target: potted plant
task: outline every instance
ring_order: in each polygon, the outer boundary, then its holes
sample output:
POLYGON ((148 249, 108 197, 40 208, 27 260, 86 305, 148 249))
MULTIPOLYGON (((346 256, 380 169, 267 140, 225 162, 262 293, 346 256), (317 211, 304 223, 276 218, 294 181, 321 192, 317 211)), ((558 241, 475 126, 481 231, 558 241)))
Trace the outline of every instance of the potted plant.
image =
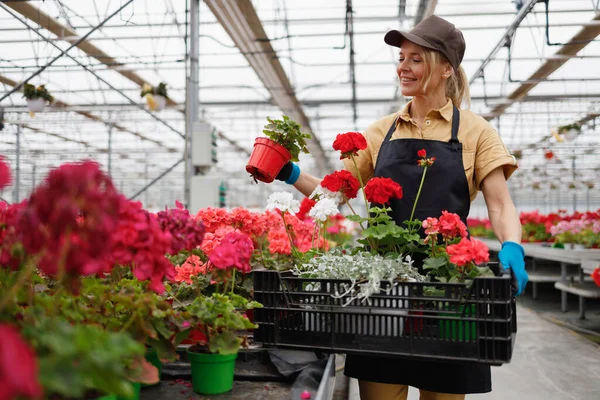
POLYGON ((250 302, 241 296, 231 293, 225 294, 215 293, 211 296, 200 296, 189 306, 188 310, 196 322, 204 328, 205 332, 206 342, 195 344, 186 351, 191 365, 193 390, 198 394, 213 395, 227 392, 232 389, 233 384, 235 361, 241 346, 246 344, 246 338, 237 332, 257 328, 244 314, 244 311, 261 306, 255 302, 250 302))
POLYGON ((54 99, 43 84, 37 87, 31 84, 25 83, 23 86, 23 95, 26 99, 28 107, 31 113, 39 112, 43 112, 47 101, 50 105, 54 100, 54 99))
POLYGON ((573 140, 577 138, 581 132, 581 125, 577 123, 573 123, 568 125, 560 126, 558 129, 559 134, 565 135, 564 136, 564 138, 568 140, 573 140))
POLYGON ((208 256, 210 263, 211 277, 215 282, 215 292, 211 295, 200 295, 186 308, 190 315, 192 326, 203 328, 205 341, 196 343, 189 349, 187 354, 192 366, 192 382, 194 391, 203 394, 218 394, 232 390, 235 362, 240 346, 246 343, 244 337, 237 332, 257 328, 246 316, 245 311, 262 306, 255 302, 250 302, 243 297, 234 293, 236 285, 236 271, 246 273, 251 271, 250 262, 254 248, 251 239, 244 233, 233 231, 226 235, 208 256))
POLYGON ((145 83, 142 88, 140 95, 143 99, 145 97, 149 108, 153 111, 160 111, 165 108, 167 101, 168 97, 167 92, 166 83, 162 82, 156 87, 154 87, 149 84, 145 83))
POLYGON ((282 120, 274 120, 267 118, 269 124, 265 125, 263 132, 267 137, 262 137, 256 138, 253 151, 249 160, 246 166, 246 171, 251 174, 255 181, 258 180, 268 183, 273 181, 281 170, 284 165, 289 161, 299 161, 299 152, 309 153, 306 144, 306 140, 311 138, 310 134, 302 133, 300 125, 288 117, 284 115, 282 120))

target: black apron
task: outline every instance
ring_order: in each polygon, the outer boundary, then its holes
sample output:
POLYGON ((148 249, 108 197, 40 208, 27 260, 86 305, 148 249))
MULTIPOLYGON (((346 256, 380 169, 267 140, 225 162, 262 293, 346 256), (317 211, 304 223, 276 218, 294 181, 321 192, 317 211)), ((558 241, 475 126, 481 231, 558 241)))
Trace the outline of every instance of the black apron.
MULTIPOLYGON (((389 177, 403 187, 403 198, 391 200, 392 215, 396 223, 400 225, 409 218, 423 173, 423 167, 418 165, 417 151, 425 148, 428 158, 436 157, 434 164, 428 169, 414 217, 422 221, 429 217, 439 217, 443 209, 458 214, 465 225, 470 207, 470 194, 462 159, 462 145, 458 140, 460 114, 455 106, 453 112, 451 138, 449 142, 420 139, 400 139, 390 140, 396 128, 396 120, 391 126, 381 146, 374 172, 374 177, 389 177)), ((345 375, 362 380, 384 383, 408 385, 433 392, 459 394, 486 393, 491 391, 491 372, 489 366, 473 363, 468 363, 418 360, 398 357, 392 358, 355 355, 348 354, 345 363, 345 375)))

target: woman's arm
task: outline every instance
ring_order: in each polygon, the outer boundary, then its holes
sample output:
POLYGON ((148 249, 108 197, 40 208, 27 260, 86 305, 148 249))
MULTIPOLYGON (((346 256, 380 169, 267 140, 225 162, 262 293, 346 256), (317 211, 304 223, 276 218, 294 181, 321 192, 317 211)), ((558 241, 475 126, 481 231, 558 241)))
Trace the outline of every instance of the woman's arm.
POLYGON ((321 181, 321 179, 315 177, 305 172, 301 171, 298 179, 293 186, 303 194, 308 197, 315 190, 317 186, 321 181))
POLYGON ((501 243, 508 241, 520 243, 522 232, 519 216, 509 193, 508 188, 502 167, 498 167, 487 175, 482 182, 481 187, 487 207, 489 217, 494 233, 501 243))

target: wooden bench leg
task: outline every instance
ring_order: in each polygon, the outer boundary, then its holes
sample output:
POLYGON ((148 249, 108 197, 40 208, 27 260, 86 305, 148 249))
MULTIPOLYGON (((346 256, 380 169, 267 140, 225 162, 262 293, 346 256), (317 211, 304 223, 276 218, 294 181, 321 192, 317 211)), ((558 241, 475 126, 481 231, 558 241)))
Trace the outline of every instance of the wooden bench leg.
POLYGON ((579 319, 581 320, 585 320, 585 297, 581 296, 579 296, 579 319))

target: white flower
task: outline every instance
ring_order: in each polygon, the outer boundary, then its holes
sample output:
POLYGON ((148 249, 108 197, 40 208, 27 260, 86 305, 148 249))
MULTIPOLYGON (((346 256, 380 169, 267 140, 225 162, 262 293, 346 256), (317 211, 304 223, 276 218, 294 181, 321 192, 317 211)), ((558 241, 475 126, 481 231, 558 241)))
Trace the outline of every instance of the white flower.
POLYGON ((324 188, 320 185, 317 185, 317 186, 308 198, 318 201, 322 199, 327 198, 334 199, 338 204, 341 203, 342 199, 342 194, 339 192, 333 192, 328 189, 324 188))
POLYGON ((309 212, 309 216, 313 218, 322 222, 327 220, 329 216, 336 215, 339 213, 336 200, 332 198, 324 197, 319 200, 311 209, 309 212))
POLYGON ((273 192, 269 197, 266 208, 266 211, 280 210, 282 212, 289 212, 293 214, 297 213, 300 208, 300 202, 294 199, 292 193, 286 192, 273 192))

